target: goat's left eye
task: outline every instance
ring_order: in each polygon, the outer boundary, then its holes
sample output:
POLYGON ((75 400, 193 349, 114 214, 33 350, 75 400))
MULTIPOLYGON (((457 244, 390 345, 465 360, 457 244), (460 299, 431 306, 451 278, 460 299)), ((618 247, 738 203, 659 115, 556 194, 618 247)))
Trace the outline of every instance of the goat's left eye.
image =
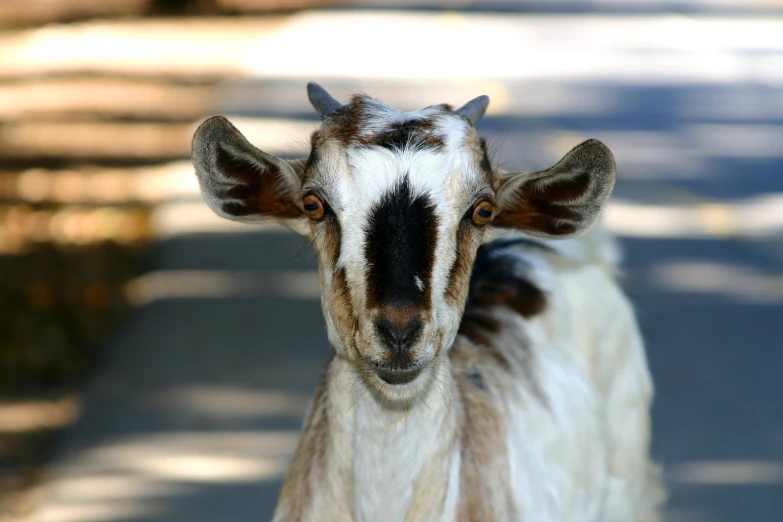
POLYGON ((472 218, 473 222, 478 226, 483 226, 489 223, 494 207, 492 203, 488 201, 482 201, 474 207, 474 210, 472 218))
POLYGON ((324 205, 321 199, 317 196, 313 194, 309 194, 303 198, 303 206, 306 214, 310 219, 317 220, 321 219, 324 215, 324 205))

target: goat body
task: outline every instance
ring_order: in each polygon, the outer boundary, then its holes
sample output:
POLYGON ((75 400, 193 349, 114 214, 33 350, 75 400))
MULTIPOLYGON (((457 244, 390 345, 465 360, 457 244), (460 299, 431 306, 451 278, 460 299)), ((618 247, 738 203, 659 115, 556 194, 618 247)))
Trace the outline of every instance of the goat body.
POLYGON ((651 381, 641 338, 631 307, 608 270, 614 245, 600 229, 581 238, 545 245, 511 236, 482 246, 471 280, 471 291, 460 332, 433 385, 407 408, 390 408, 363 383, 354 366, 338 357, 331 361, 312 405, 299 448, 283 489, 274 521, 469 521, 604 522, 655 521, 663 495, 656 466, 649 461, 651 381))
POLYGON ((444 104, 404 113, 362 94, 342 105, 317 84, 309 84, 307 95, 324 120, 312 137, 309 157, 288 161, 257 149, 224 117, 211 117, 200 126, 193 139, 193 162, 206 203, 220 216, 250 224, 273 219, 312 239, 318 258, 326 330, 335 353, 312 405, 275 514, 275 522, 478 522, 636 522, 656 520, 661 494, 656 468, 649 460, 651 381, 639 332, 631 307, 612 276, 617 257, 610 235, 595 225, 615 183, 616 165, 608 146, 590 139, 574 147, 554 166, 538 172, 503 173, 491 165, 486 143, 473 126, 490 101, 482 95, 456 110, 444 104))

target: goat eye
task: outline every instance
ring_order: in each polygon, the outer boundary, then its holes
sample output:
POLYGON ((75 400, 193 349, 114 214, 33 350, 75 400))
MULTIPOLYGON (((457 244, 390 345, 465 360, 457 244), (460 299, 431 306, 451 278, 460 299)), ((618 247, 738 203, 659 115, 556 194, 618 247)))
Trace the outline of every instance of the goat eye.
POLYGON ((320 220, 324 215, 324 205, 320 198, 313 194, 309 194, 303 198, 303 205, 306 215, 311 219, 316 220, 320 220))
POLYGON ((487 201, 482 201, 474 207, 474 210, 472 218, 473 222, 478 226, 483 226, 487 224, 490 220, 494 206, 491 202, 487 201))

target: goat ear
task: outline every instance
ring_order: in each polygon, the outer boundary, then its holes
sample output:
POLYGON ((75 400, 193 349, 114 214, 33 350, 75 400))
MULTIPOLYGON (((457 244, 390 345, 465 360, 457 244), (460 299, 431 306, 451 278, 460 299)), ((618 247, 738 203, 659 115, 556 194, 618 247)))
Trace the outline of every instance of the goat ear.
POLYGON ((298 198, 302 183, 302 161, 290 163, 257 149, 223 116, 215 116, 203 122, 196 131, 192 143, 192 159, 203 197, 210 208, 219 215, 228 219, 248 223, 257 223, 270 219, 274 219, 301 233, 309 234, 309 228, 298 198))
POLYGON ((588 140, 575 147, 554 166, 547 170, 528 174, 513 174, 506 176, 497 194, 498 213, 491 224, 500 227, 511 227, 523 230, 532 235, 540 237, 572 237, 587 231, 596 222, 604 204, 612 191, 615 180, 615 163, 612 153, 604 144, 596 140, 588 140))

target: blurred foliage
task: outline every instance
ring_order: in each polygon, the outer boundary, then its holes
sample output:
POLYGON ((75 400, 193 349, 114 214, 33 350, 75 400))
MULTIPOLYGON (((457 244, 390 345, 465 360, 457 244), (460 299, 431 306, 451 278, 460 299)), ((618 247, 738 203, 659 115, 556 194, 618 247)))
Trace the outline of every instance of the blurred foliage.
MULTIPOLYGON (((37 402, 43 400, 49 411, 72 390, 78 389, 86 374, 100 356, 100 346, 129 309, 124 293, 127 282, 141 270, 146 250, 146 241, 139 240, 131 243, 104 241, 84 245, 62 244, 51 242, 31 243, 15 255, 0 255, 0 415, 9 414, 3 409, 23 407, 33 412, 42 408, 37 402)), ((42 477, 43 465, 49 457, 63 425, 52 421, 51 413, 45 414, 48 421, 39 425, 0 431, 0 522, 22 521, 32 508, 30 490, 42 477)), ((0 235, 4 229, 0 221, 0 235)))
POLYGON ((49 456, 58 434, 58 430, 48 429, 44 429, 20 433, 0 434, 0 522, 17 522, 17 520, 25 520, 32 508, 32 498, 25 494, 26 490, 34 486, 42 477, 43 473, 41 466, 49 456))
MULTIPOLYGON (((1 86, 5 102, 0 119, 0 257, 0 522, 25 521, 33 503, 29 493, 45 472, 45 464, 63 427, 78 417, 78 391, 91 368, 100 360, 105 341, 129 311, 124 288, 141 270, 150 241, 149 220, 152 202, 145 199, 156 170, 140 180, 138 167, 148 167, 157 160, 128 137, 147 136, 159 127, 159 109, 173 103, 163 98, 198 102, 199 93, 188 90, 156 92, 154 78, 150 84, 97 77, 96 84, 68 83, 69 75, 32 78, 6 70, 1 86), (135 153, 131 157, 119 159, 107 149, 74 150, 75 131, 57 134, 67 145, 58 149, 56 140, 39 128, 75 122, 95 131, 89 136, 90 142, 124 144, 135 153), (39 126, 26 135, 39 147, 27 154, 8 130, 25 123, 39 126), (147 108, 137 120, 148 123, 144 130, 128 125, 126 106, 147 108), (123 141, 96 124, 108 123, 125 132, 123 141), (35 115, 24 108, 43 108, 35 115)), ((170 15, 198 8, 198 2, 143 0, 1 0, 0 5, 1 55, 19 43, 15 36, 24 35, 30 26, 103 18, 117 18, 170 15)))
POLYGON ((163 16, 235 15, 249 13, 267 13, 293 11, 302 9, 332 6, 350 7, 361 3, 353 0, 33 0, 1 0, 0 5, 0 27, 18 27, 44 24, 54 22, 71 22, 99 18, 163 16))
POLYGON ((36 244, 18 255, 0 257, 0 379, 0 392, 34 388, 59 388, 71 386, 82 377, 96 354, 96 346, 112 330, 128 307, 123 293, 126 282, 139 272, 144 253, 144 243, 122 245, 111 242, 77 246, 73 245, 36 244))

